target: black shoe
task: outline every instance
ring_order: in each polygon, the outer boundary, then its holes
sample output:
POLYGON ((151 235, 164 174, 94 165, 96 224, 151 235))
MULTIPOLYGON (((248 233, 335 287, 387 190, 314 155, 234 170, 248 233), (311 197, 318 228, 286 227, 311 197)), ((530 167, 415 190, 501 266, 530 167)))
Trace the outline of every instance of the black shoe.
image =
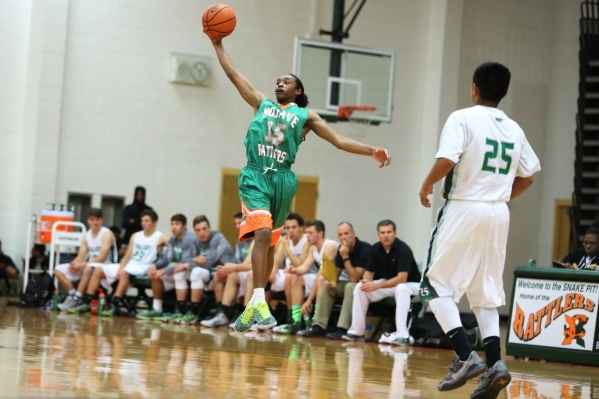
POLYGON ((314 324, 310 328, 302 330, 298 332, 298 335, 306 337, 325 337, 326 333, 326 332, 323 328, 318 325, 314 324))
POLYGON ((347 332, 347 330, 342 328, 337 328, 334 332, 327 334, 326 333, 326 338, 334 340, 342 340, 342 336, 346 334, 347 332))

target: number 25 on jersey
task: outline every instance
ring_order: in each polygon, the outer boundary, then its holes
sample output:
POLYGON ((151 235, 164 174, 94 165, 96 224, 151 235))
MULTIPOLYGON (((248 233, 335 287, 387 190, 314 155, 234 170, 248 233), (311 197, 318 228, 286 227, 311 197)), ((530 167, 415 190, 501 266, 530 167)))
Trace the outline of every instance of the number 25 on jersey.
POLYGON ((495 140, 487 138, 485 143, 493 148, 491 150, 486 152, 485 155, 482 167, 482 170, 493 173, 497 173, 507 175, 509 172, 512 160, 512 157, 506 151, 514 149, 514 144, 507 142, 499 142, 495 140), (501 158, 506 164, 505 168, 500 168, 490 165, 490 161, 492 160, 496 161, 493 163, 498 164, 497 160, 499 153, 499 147, 501 147, 501 158))

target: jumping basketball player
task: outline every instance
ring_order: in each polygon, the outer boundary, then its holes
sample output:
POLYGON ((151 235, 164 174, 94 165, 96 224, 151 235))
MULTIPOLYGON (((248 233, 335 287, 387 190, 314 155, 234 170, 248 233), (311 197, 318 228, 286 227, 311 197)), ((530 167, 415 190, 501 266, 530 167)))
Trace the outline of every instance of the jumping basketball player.
POLYGON ((450 115, 443 130, 436 162, 424 182, 419 194, 422 205, 431 207, 428 197, 433 191, 433 185, 444 177, 443 197, 447 201, 440 209, 433 229, 420 291, 421 299, 430 301, 430 306, 458 357, 449 365, 450 372, 437 388, 441 391, 452 390, 464 385, 468 379, 484 373, 470 398, 495 398, 512 379, 500 355, 499 316, 496 308, 505 304, 502 276, 504 266, 509 222, 509 211, 506 203, 524 192, 533 182, 533 174, 541 169, 539 161, 519 125, 496 107, 507 92, 511 76, 509 69, 499 63, 489 62, 479 66, 474 72, 472 90, 473 107, 460 110, 450 115), (465 292, 478 322, 483 338, 486 363, 472 350, 460 319, 457 303, 465 292))
POLYGON ((276 80, 275 93, 276 101, 269 100, 263 93, 258 92, 246 78, 237 71, 222 44, 222 40, 212 40, 221 66, 242 97, 254 110, 255 116, 248 129, 244 143, 246 148, 247 166, 241 171, 238 182, 243 215, 243 220, 240 230, 240 240, 256 238, 251 258, 254 284, 254 293, 251 301, 236 322, 235 329, 240 332, 247 331, 256 321, 260 329, 267 329, 277 324, 264 298, 264 288, 273 267, 275 246, 280 236, 294 196, 298 188, 296 176, 290 169, 295 160, 299 145, 310 130, 314 131, 320 137, 329 142, 339 149, 356 154, 371 156, 383 167, 388 165, 391 159, 386 149, 372 147, 339 135, 324 122, 316 112, 305 109, 308 103, 302 82, 296 76, 289 74, 283 75, 276 80))

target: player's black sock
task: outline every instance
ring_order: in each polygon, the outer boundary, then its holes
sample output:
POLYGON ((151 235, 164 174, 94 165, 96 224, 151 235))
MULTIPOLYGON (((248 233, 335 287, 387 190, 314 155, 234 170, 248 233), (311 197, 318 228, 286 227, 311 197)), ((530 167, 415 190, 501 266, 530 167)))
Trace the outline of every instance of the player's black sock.
POLYGON ((177 301, 177 309, 179 313, 184 314, 186 311, 186 301, 177 301))
POLYGON ((82 300, 84 304, 90 305, 94 297, 93 295, 85 294, 82 300))
POLYGON ((453 349, 456 353, 461 361, 466 361, 470 356, 472 349, 469 343, 467 335, 463 327, 458 327, 446 333, 446 335, 450 342, 453 349))
POLYGON ((216 307, 217 313, 221 311, 222 311, 222 303, 220 302, 216 302, 216 307))
POLYGON ((228 319, 229 318, 231 317, 231 306, 221 305, 222 309, 222 311, 228 319))
POLYGON ((191 311, 194 315, 198 316, 199 315, 200 303, 198 302, 192 302, 191 305, 191 311))
POLYGON ((289 325, 290 324, 292 319, 292 310, 290 309, 288 309, 288 315, 287 320, 289 325))
POLYGON ((484 339, 483 342, 486 358, 486 363, 489 368, 493 367, 497 361, 501 360, 501 356, 500 351, 501 351, 500 344, 500 338, 496 336, 492 336, 484 339))

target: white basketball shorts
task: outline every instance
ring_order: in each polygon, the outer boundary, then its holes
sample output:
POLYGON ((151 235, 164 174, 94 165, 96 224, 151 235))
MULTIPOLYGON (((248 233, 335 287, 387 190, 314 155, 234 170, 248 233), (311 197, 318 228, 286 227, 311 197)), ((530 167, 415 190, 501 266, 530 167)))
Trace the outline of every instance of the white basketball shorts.
POLYGON ((429 248, 425 262, 425 270, 421 287, 421 296, 428 294, 427 289, 432 297, 452 297, 457 304, 464 293, 467 295, 471 307, 494 308, 505 304, 502 275, 504 267, 509 226, 509 210, 505 202, 485 202, 449 200, 439 211, 436 222, 433 227, 429 248))

